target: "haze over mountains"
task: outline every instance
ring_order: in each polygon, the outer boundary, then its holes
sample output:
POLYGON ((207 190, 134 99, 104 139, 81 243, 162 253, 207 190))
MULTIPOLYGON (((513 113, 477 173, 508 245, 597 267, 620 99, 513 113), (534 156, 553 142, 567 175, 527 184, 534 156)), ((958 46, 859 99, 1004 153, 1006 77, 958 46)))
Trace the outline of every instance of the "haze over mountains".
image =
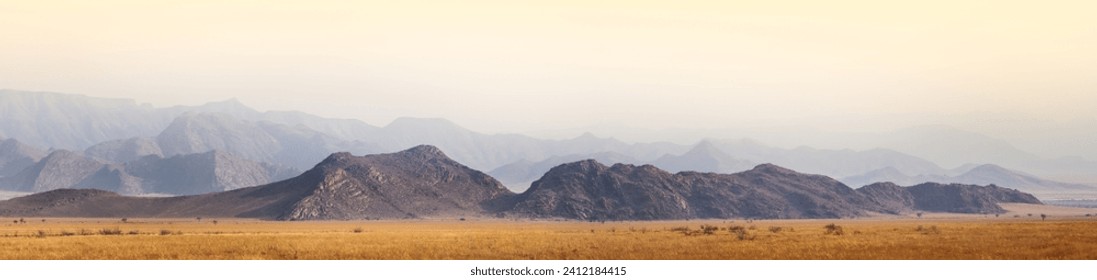
POLYGON ((585 220, 651 220, 707 218, 837 218, 862 216, 877 213, 902 214, 925 210, 965 213, 1002 213, 998 203, 1041 203, 1034 196, 1014 190, 990 186, 924 184, 907 188, 884 183, 856 190, 825 176, 804 174, 769 164, 760 165, 749 171, 733 174, 683 172, 672 174, 650 165, 637 166, 620 164, 605 166, 592 159, 560 165, 548 172, 527 191, 516 195, 490 176, 452 160, 436 147, 422 145, 396 153, 359 156, 342 153, 332 154, 313 168, 294 178, 266 185, 199 195, 160 198, 128 197, 101 190, 54 190, 0 202, 0 216, 133 217, 232 217, 289 220, 374 219, 487 217, 559 218, 585 220))
POLYGON ((298 112, 259 112, 232 100, 201 105, 156 108, 129 100, 96 98, 77 95, 3 90, 0 95, 0 135, 7 137, 0 146, 0 190, 41 191, 62 188, 98 188, 128 194, 196 194, 268 183, 295 175, 296 170, 306 170, 333 153, 373 154, 394 152, 422 144, 433 145, 475 170, 485 170, 512 190, 522 190, 558 164, 593 158, 606 163, 650 164, 673 172, 684 171, 730 173, 748 170, 759 164, 771 163, 802 172, 841 178, 852 186, 892 180, 908 184, 923 183, 909 177, 944 183, 966 182, 1024 189, 1041 194, 1068 190, 1078 193, 1091 191, 1085 186, 1041 178, 1045 174, 1060 178, 1074 178, 1073 182, 1088 182, 1088 178, 1097 178, 1097 163, 1078 158, 1049 160, 1033 158, 1006 145, 968 145, 945 147, 949 142, 980 143, 987 140, 976 135, 949 132, 937 141, 931 129, 895 134, 907 144, 893 146, 908 153, 886 148, 862 150, 836 150, 801 147, 791 149, 777 148, 750 140, 708 139, 690 146, 668 142, 632 143, 586 134, 567 140, 544 140, 516 134, 487 134, 470 131, 444 119, 401 118, 385 126, 374 126, 358 120, 327 119, 298 112), (959 154, 973 160, 985 158, 1011 163, 1008 172, 990 172, 973 179, 957 178, 938 162, 955 163, 942 155, 959 154), (203 178, 185 182, 170 175, 172 169, 193 170, 203 178), (913 176, 877 176, 884 170, 913 176), (935 161, 913 156, 918 154, 931 156, 935 161), (920 139, 936 144, 919 146, 920 139), (964 150, 979 151, 966 156, 964 150), (1001 157, 979 156, 992 153, 1001 157), (1027 174, 1019 181, 1016 174, 1027 174))

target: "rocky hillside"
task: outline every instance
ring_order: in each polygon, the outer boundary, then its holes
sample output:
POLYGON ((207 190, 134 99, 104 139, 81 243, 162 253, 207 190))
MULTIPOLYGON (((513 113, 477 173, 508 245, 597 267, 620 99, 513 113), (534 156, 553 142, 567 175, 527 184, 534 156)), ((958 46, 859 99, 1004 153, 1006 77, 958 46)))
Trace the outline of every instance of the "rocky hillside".
POLYGON ((141 198, 120 196, 96 190, 56 190, 0 202, 0 216, 18 215, 117 217, 190 217, 194 216, 241 217, 288 220, 375 219, 399 219, 404 218, 486 216, 494 214, 492 201, 503 201, 514 195, 490 176, 457 163, 432 146, 419 146, 402 152, 358 157, 345 153, 333 154, 310 170, 294 178, 266 185, 203 195, 160 198, 141 198))
POLYGON ((892 183, 876 183, 861 188, 856 191, 880 205, 885 213, 899 213, 912 211, 950 212, 955 213, 1002 213, 1006 212, 997 203, 1019 203, 1042 204, 1037 198, 1030 194, 1013 189, 1004 188, 993 185, 985 186, 954 184, 924 183, 909 187, 901 187, 892 183))
POLYGON ((823 176, 802 174, 773 165, 760 165, 749 171, 733 174, 685 172, 672 174, 650 165, 637 166, 622 164, 606 166, 594 161, 584 161, 557 166, 532 185, 529 191, 521 194, 510 213, 515 215, 537 217, 560 217, 589 220, 641 220, 715 218, 836 218, 862 215, 866 200, 841 183, 823 176))
MULTIPOLYGON (((276 218, 291 220, 387 218, 478 216, 488 215, 490 201, 513 196, 502 184, 486 174, 457 163, 433 146, 418 146, 401 152, 357 157, 344 153, 337 153, 330 156, 306 174, 311 180, 299 180, 291 187, 307 189, 307 194, 276 218)), ((277 184, 259 188, 277 188, 277 184)))

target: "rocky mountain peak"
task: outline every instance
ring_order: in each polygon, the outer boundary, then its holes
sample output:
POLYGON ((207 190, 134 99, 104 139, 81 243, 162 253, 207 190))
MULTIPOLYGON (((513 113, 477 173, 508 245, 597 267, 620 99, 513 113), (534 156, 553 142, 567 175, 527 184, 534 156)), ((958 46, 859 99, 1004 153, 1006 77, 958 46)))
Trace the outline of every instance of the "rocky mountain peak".
POLYGON ((773 164, 767 163, 758 165, 748 172, 754 172, 770 174, 798 174, 798 172, 773 164))
POLYGON ((419 145, 400 152, 398 154, 405 156, 424 159, 440 159, 451 160, 448 156, 438 148, 434 146, 430 145, 419 145))

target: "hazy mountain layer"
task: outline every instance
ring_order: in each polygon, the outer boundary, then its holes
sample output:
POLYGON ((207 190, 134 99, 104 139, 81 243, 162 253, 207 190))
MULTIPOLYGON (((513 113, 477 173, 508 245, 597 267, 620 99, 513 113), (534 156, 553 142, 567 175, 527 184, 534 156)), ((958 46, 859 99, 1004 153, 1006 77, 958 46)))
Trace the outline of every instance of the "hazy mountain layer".
POLYGON ((967 168, 962 173, 952 176, 937 174, 911 176, 892 168, 885 168, 876 170, 860 175, 843 178, 842 181, 852 186, 861 186, 870 184, 874 182, 889 182, 906 185, 911 185, 926 182, 955 183, 981 185, 994 185, 1016 189, 1034 194, 1038 196, 1053 195, 1064 193, 1097 193, 1097 188, 1085 185, 1064 183, 1044 179, 1028 174, 1008 169, 992 164, 986 164, 967 168))
POLYGON ((297 175, 296 170, 247 160, 232 156, 223 152, 215 151, 164 158, 154 155, 150 155, 125 163, 105 163, 72 151, 58 150, 13 176, 0 178, 0 189, 23 192, 39 192, 65 188, 92 188, 127 194, 193 194, 224 191, 238 188, 263 184, 297 175))

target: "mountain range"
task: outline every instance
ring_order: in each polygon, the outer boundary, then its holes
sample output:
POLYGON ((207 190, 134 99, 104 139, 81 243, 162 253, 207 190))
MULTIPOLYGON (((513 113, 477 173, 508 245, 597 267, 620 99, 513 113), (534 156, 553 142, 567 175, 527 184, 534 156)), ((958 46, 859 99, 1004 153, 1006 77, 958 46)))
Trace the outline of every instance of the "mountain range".
POLYGON ((129 197, 98 189, 62 189, 48 191, 0 202, 0 216, 135 217, 232 217, 291 220, 493 217, 561 218, 585 220, 645 220, 711 218, 836 218, 861 216, 876 212, 899 214, 927 210, 968 213, 1000 213, 997 202, 1040 203, 1035 197, 1015 190, 986 186, 925 184, 907 188, 887 184, 882 187, 870 186, 857 191, 827 176, 803 174, 771 164, 760 165, 748 171, 734 174, 683 172, 672 174, 650 165, 603 165, 592 159, 564 164, 553 168, 521 195, 513 193, 492 177, 454 161, 436 147, 422 145, 396 153, 356 156, 346 153, 334 153, 299 176, 265 185, 198 195, 170 197, 129 197))
MULTIPOLYGON (((0 189, 25 191, 94 186, 127 194, 148 194, 157 191, 171 191, 165 194, 193 194, 242 187, 235 183, 226 185, 212 182, 254 182, 261 185, 284 177, 284 170, 306 170, 332 153, 344 151, 359 154, 391 153, 420 144, 432 145, 444 150, 456 160, 478 170, 486 170, 511 190, 522 191, 551 168, 563 163, 593 158, 606 163, 650 164, 665 170, 730 173, 748 170, 759 164, 770 163, 805 172, 841 178, 854 187, 874 182, 855 179, 878 170, 889 169, 914 176, 953 176, 951 171, 925 159, 891 149, 880 148, 864 150, 771 147, 751 140, 707 139, 692 145, 668 143, 627 143, 611 138, 601 138, 588 133, 567 140, 544 140, 516 134, 487 134, 470 131, 444 119, 400 118, 385 126, 375 126, 356 120, 322 118, 304 113, 283 111, 259 112, 233 100, 190 106, 157 108, 131 100, 98 98, 67 94, 2 90, 0 96, 0 134, 7 138, 0 148, 0 189), (167 158, 196 155, 212 152, 239 161, 220 161, 220 166, 201 166, 215 161, 189 161, 193 170, 266 170, 267 175, 253 176, 244 172, 220 172, 221 179, 190 181, 177 187, 153 187, 175 179, 164 177, 168 173, 146 173, 142 177, 122 171, 121 167, 149 156, 167 158), (94 169, 96 173, 86 170, 52 172, 52 176, 73 177, 37 180, 42 170, 33 168, 48 155, 59 150, 80 151, 73 155, 55 158, 42 167, 54 165, 94 169), (95 169, 88 159, 110 167, 95 169), (230 166, 237 162, 247 166, 230 166)), ((1097 163, 1079 159, 1064 158, 1052 160, 1035 160, 1014 173, 1032 174, 1024 171, 1036 170, 1041 174, 1071 175, 1083 178, 1097 170, 1097 163)), ((1061 191, 1060 185, 1070 185, 1032 175, 1025 185, 1015 185, 1015 176, 996 172, 974 182, 1027 189, 1042 195, 1041 186, 1053 193, 1061 191)), ((942 155, 948 152, 924 153, 913 145, 896 145, 905 150, 928 155, 942 155)), ((878 178, 912 184, 919 183, 891 178, 878 178)), ((1083 194, 1097 190, 1073 188, 1083 194)), ((911 132, 912 138, 929 136, 911 132)), ((934 182, 951 183, 951 177, 934 182)))

